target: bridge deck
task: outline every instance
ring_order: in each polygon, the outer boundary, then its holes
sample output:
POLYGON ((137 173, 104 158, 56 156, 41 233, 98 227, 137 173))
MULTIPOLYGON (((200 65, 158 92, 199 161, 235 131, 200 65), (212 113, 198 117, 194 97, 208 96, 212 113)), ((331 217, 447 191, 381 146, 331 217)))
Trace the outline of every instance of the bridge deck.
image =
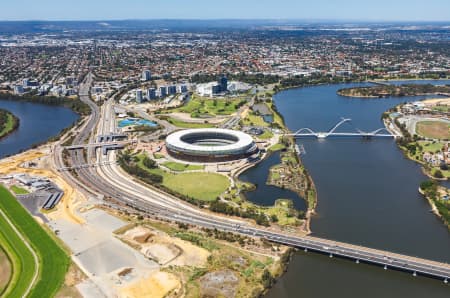
POLYGON ((359 261, 378 265, 385 266, 385 269, 391 268, 432 277, 441 279, 447 282, 450 278, 450 264, 399 254, 381 250, 364 247, 341 242, 327 240, 310 236, 299 238, 293 238, 289 239, 273 236, 265 238, 271 241, 292 246, 299 248, 306 249, 323 253, 330 254, 330 257, 336 256, 353 259, 359 261))

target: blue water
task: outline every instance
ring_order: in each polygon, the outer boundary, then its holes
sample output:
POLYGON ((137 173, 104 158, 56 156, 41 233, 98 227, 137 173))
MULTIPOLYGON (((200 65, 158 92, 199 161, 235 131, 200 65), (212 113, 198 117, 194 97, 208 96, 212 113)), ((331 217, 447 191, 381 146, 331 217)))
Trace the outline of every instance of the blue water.
POLYGON ((18 153, 18 152, 29 149, 33 144, 41 143, 58 134, 63 129, 73 124, 80 117, 69 109, 61 107, 25 102, 9 101, 0 99, 0 107, 11 112, 20 119, 20 124, 18 129, 7 137, 0 141, 0 158, 18 153))
MULTIPOLYGON (((420 182, 427 179, 422 173, 419 165, 405 158, 393 139, 380 139, 366 140, 355 138, 333 138, 324 140, 308 139, 297 140, 299 145, 304 145, 306 153, 302 158, 316 185, 318 193, 317 215, 312 219, 312 231, 316 236, 443 261, 450 262, 450 234, 439 218, 430 212, 430 206, 417 191, 420 182)), ((450 297, 450 287, 441 281, 420 277, 414 278, 407 274, 366 265, 357 265, 348 261, 333 259, 321 255, 297 253, 289 267, 288 271, 267 295, 272 298, 285 297, 433 297, 450 297)), ((327 131, 337 123, 341 117, 351 118, 352 122, 339 128, 340 132, 352 131, 356 128, 366 131, 372 131, 383 126, 380 115, 388 109, 402 102, 418 100, 424 97, 372 99, 361 99, 342 97, 336 94, 337 89, 368 84, 343 84, 311 87, 289 90, 278 93, 273 99, 291 131, 306 127, 316 131, 327 131)), ((265 173, 254 173, 254 177, 265 173)))
POLYGON ((126 118, 128 119, 120 120, 118 126, 121 128, 128 126, 135 125, 143 125, 152 127, 156 127, 157 125, 157 123, 147 120, 143 119, 131 118, 126 118))
POLYGON ((257 186, 256 190, 250 192, 246 192, 245 196, 247 200, 251 201, 263 206, 273 206, 277 199, 288 199, 292 201, 296 209, 306 211, 307 209, 306 201, 296 193, 287 189, 282 189, 278 187, 266 184, 268 177, 270 168, 273 166, 281 163, 280 157, 280 153, 274 153, 267 158, 264 162, 260 163, 246 171, 238 177, 239 179, 246 182, 251 182, 257 186))

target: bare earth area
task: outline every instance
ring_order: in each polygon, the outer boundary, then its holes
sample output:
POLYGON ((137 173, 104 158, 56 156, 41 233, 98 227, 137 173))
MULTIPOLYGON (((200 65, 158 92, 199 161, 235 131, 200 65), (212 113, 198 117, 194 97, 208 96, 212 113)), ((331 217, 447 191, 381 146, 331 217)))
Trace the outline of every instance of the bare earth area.
POLYGON ((200 286, 202 297, 235 297, 237 288, 239 282, 238 278, 234 272, 230 270, 223 270, 205 274, 200 280, 200 286))
POLYGON ((123 235, 123 239, 130 243, 139 247, 141 252, 147 257, 155 261, 163 266, 167 266, 171 265, 178 266, 183 266, 204 267, 210 254, 207 250, 194 245, 191 243, 168 235, 160 231, 153 230, 146 227, 139 226, 129 230, 123 235))
POLYGON ((417 124, 417 133, 422 136, 429 138, 438 139, 449 139, 450 137, 450 127, 448 123, 437 121, 423 121, 418 123, 417 124))
POLYGON ((177 278, 172 274, 160 271, 158 271, 146 278, 139 281, 121 289, 120 292, 120 297, 125 298, 133 298, 137 297, 148 298, 161 298, 165 297, 170 292, 181 286, 181 284, 177 278))

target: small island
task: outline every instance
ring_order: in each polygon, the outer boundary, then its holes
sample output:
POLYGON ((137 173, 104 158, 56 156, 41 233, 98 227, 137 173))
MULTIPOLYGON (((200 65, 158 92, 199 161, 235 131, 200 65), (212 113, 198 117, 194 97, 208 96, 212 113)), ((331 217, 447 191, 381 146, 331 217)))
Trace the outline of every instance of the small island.
POLYGON ((371 98, 400 97, 412 96, 435 95, 444 95, 448 96, 450 93, 450 85, 444 85, 440 86, 428 84, 408 84, 396 86, 396 85, 381 84, 376 86, 363 87, 347 88, 341 89, 336 92, 340 95, 348 97, 371 98))
POLYGON ((8 111, 3 109, 0 109, 0 139, 4 138, 5 137, 10 134, 18 128, 19 124, 19 119, 14 115, 8 111))

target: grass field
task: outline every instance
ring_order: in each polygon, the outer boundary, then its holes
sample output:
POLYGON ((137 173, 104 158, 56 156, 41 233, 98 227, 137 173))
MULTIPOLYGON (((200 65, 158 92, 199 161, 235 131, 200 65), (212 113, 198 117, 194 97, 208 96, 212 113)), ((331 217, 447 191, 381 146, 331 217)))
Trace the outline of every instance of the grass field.
POLYGON ((195 95, 188 103, 181 107, 174 109, 166 111, 169 112, 180 112, 189 113, 193 118, 197 118, 203 115, 213 116, 222 115, 230 115, 236 112, 240 108, 238 107, 242 105, 247 101, 243 98, 233 99, 217 99, 200 97, 195 95))
POLYGON ((153 156, 155 159, 160 159, 165 157, 165 155, 160 153, 154 153, 153 156))
POLYGON ((271 131, 267 130, 265 130, 263 134, 259 135, 258 138, 264 140, 269 139, 273 137, 273 133, 271 131))
POLYGON ((158 168, 154 169, 149 169, 144 166, 140 160, 139 166, 144 169, 152 173, 158 174, 163 177, 163 185, 168 188, 181 194, 186 195, 195 199, 203 201, 210 201, 214 200, 223 193, 225 192, 230 185, 228 178, 220 174, 196 172, 197 173, 187 173, 173 174, 158 168))
POLYGON ((170 117, 170 118, 167 119, 167 121, 175 126, 182 128, 211 128, 216 127, 212 124, 208 123, 194 123, 181 121, 170 117))
POLYGON ((243 124, 249 126, 255 126, 268 127, 269 125, 269 123, 265 122, 262 116, 259 116, 257 115, 253 112, 249 112, 245 118, 243 120, 243 124))
MULTIPOLYGON (((32 217, 8 191, 5 187, 0 186, 0 208, 8 217, 25 238, 26 237, 38 256, 40 265, 38 280, 31 292, 29 297, 53 297, 64 282, 65 277, 69 264, 69 257, 65 252, 55 241, 32 217)), ((35 270, 33 257, 25 245, 9 226, 4 218, 0 217, 0 243, 13 261, 13 277, 7 290, 8 294, 7 297, 21 297, 23 292, 30 283, 35 270)))
POLYGON ((166 162, 162 164, 171 170, 181 172, 186 171, 201 170, 205 169, 203 165, 196 165, 186 164, 174 162, 166 162))
POLYGON ((7 121, 2 125, 0 125, 0 128, 3 127, 0 132, 0 138, 11 131, 14 127, 15 120, 12 114, 8 113, 7 116, 7 121))
POLYGON ((436 106, 432 107, 432 110, 442 112, 449 112, 450 110, 450 106, 446 105, 442 105, 444 106, 436 106))
POLYGON ((19 187, 15 185, 14 185, 12 186, 11 187, 11 191, 15 193, 14 194, 18 195, 27 194, 29 193, 26 189, 19 187))
POLYGON ((433 143, 428 141, 419 141, 418 143, 423 147, 423 151, 437 153, 435 152, 441 151, 444 145, 443 143, 437 142, 433 143))
POLYGON ((421 121, 423 122, 418 122, 416 126, 417 133, 422 136, 427 138, 438 139, 450 139, 450 125, 446 123, 439 121, 421 121))
POLYGON ((268 150, 273 152, 285 149, 287 147, 283 144, 281 143, 277 143, 279 144, 276 144, 268 148, 268 150))

